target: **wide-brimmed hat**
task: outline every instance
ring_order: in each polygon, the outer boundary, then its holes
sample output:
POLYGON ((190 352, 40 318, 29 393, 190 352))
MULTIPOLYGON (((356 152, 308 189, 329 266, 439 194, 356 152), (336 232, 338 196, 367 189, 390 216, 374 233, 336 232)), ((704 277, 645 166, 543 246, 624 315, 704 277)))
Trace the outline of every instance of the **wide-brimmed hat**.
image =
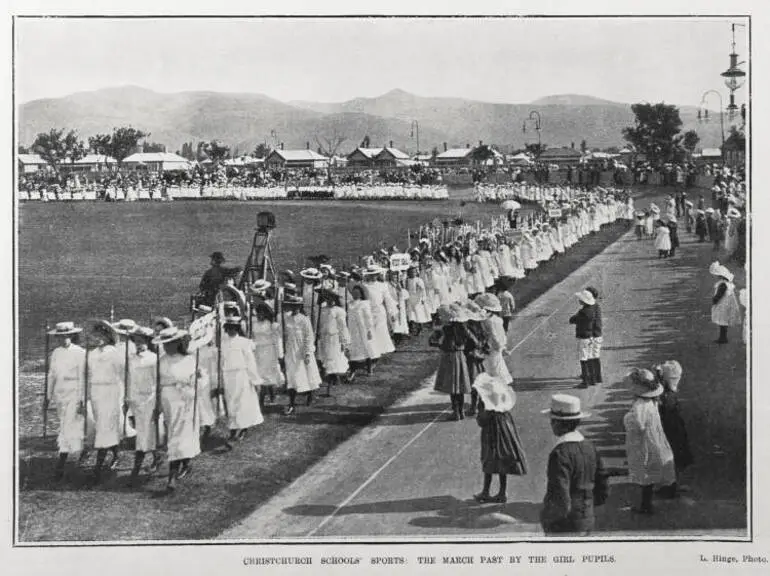
POLYGON ((300 276, 304 279, 310 281, 319 280, 323 277, 321 273, 318 269, 310 267, 305 269, 300 272, 300 276))
POLYGON ((705 210, 705 213, 710 214, 714 213, 715 212, 714 208, 710 207, 705 210))
POLYGON ((374 263, 367 266, 363 271, 363 276, 369 276, 378 275, 386 272, 388 270, 378 264, 374 263))
POLYGON ((258 294, 262 293, 272 286, 270 282, 263 279, 259 279, 250 285, 250 290, 252 294, 258 294))
POLYGON ((516 401, 516 397, 515 393, 509 385, 501 380, 491 376, 487 373, 482 373, 477 376, 472 386, 473 389, 477 390, 486 410, 501 413, 510 411, 515 405, 516 401))
POLYGON ((227 316, 223 321, 223 325, 227 326, 228 325, 235 325, 240 326, 242 319, 240 316, 227 316))
POLYGON ((727 217, 732 218, 740 218, 743 216, 742 215, 739 210, 734 207, 730 207, 727 212, 727 217))
POLYGON ((488 293, 481 293, 475 300, 476 304, 482 308, 490 312, 501 312, 502 308, 501 304, 499 300, 495 295, 488 293))
POLYGON ((470 320, 481 321, 485 320, 488 316, 487 310, 485 310, 475 302, 471 300, 465 300, 460 303, 466 312, 466 314, 470 320))
POLYGON ((351 276, 350 272, 344 271, 338 271, 335 273, 335 277, 339 280, 345 280, 349 279, 351 276))
POLYGON ((164 328, 152 341, 153 344, 164 344, 185 338, 189 333, 186 331, 173 326, 168 328, 164 328))
POLYGON ((130 319, 122 319, 117 322, 110 324, 115 333, 122 335, 130 335, 137 329, 138 325, 134 320, 130 319))
POLYGON ((723 277, 731 281, 733 280, 734 276, 727 268, 717 261, 715 261, 710 265, 709 269, 709 273, 716 276, 723 277))
POLYGON ((571 395, 563 394, 556 394, 551 396, 551 407, 540 412, 544 414, 549 414, 552 419, 559 420, 577 420, 586 418, 591 415, 581 411, 581 403, 580 398, 571 395))
POLYGON ((330 275, 334 275, 334 269, 331 265, 327 264, 321 264, 319 267, 320 271, 325 271, 329 273, 330 275))
POLYGON ((163 328, 167 328, 175 326, 174 325, 174 323, 170 318, 166 317, 159 317, 154 320, 154 325, 158 325, 159 324, 163 326, 163 328))
POLYGON ((581 291, 574 294, 581 302, 590 306, 595 305, 595 299, 593 295, 590 291, 586 290, 581 291))
POLYGON ((216 261, 214 262, 222 263, 226 261, 226 260, 222 252, 218 251, 216 251, 211 254, 210 259, 216 261))
POLYGON ((453 311, 448 304, 443 304, 438 307, 436 312, 438 319, 441 324, 447 324, 452 321, 453 311))
POLYGON ((659 396, 663 393, 664 389, 660 383, 656 381, 655 377, 650 370, 645 369, 633 368, 627 375, 625 381, 630 387, 633 394, 638 397, 647 398, 654 398, 659 396))
POLYGON ((47 332, 47 334, 52 335, 63 336, 76 334, 82 332, 82 328, 76 327, 73 322, 66 321, 64 322, 60 322, 55 325, 54 329, 47 332))

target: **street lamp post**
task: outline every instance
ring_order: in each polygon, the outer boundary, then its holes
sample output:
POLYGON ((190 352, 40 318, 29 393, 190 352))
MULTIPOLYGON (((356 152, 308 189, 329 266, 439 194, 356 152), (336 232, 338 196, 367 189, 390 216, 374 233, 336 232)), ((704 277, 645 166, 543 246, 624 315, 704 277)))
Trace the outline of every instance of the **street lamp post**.
POLYGON ((707 96, 710 94, 714 94, 719 98, 720 106, 719 110, 720 114, 721 141, 722 145, 720 150, 721 152, 722 163, 724 166, 725 150, 724 114, 723 101, 721 94, 715 90, 708 90, 703 94, 700 106, 703 110, 703 119, 701 115, 701 110, 698 111, 698 120, 708 121, 708 109, 705 108, 707 96))

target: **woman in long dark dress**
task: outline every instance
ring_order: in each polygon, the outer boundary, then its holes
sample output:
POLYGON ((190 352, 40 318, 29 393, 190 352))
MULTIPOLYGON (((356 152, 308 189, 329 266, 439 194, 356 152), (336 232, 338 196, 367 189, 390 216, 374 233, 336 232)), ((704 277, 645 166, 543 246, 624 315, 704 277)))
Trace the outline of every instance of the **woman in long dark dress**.
POLYGON ((481 429, 481 457, 484 480, 482 492, 473 496, 475 500, 482 503, 488 502, 503 503, 507 502, 507 475, 521 476, 527 473, 526 457, 522 445, 511 411, 515 404, 515 394, 511 388, 500 380, 483 373, 472 386, 479 392, 479 411, 476 419, 481 429), (493 475, 499 475, 499 491, 494 497, 489 494, 493 475))
POLYGON ((465 324, 467 318, 463 310, 458 306, 441 305, 438 310, 437 314, 442 327, 431 335, 429 345, 440 348, 441 354, 434 387, 436 391, 449 394, 453 412, 451 420, 460 420, 464 418, 463 406, 464 400, 464 395, 471 392, 471 382, 465 355, 465 348, 473 338, 465 324))
MULTIPOLYGON (((653 368, 659 381, 664 386, 664 391, 659 398, 658 408, 664 432, 674 455, 675 472, 678 479, 682 471, 693 463, 693 457, 689 444, 685 422, 681 414, 678 398, 678 388, 682 373, 681 365, 676 360, 670 360, 653 368)), ((661 495, 672 498, 677 496, 679 487, 676 482, 661 489, 661 495)))
MULTIPOLYGON (((489 352, 489 348, 488 339, 482 323, 486 319, 487 314, 479 305, 472 301, 466 301, 462 303, 467 317, 466 327, 473 338, 468 340, 465 350, 466 360, 468 367, 471 386, 480 374, 485 372, 485 367, 484 362, 489 352)), ((472 416, 476 414, 476 408, 478 396, 475 389, 471 388, 471 401, 468 415, 472 416)))

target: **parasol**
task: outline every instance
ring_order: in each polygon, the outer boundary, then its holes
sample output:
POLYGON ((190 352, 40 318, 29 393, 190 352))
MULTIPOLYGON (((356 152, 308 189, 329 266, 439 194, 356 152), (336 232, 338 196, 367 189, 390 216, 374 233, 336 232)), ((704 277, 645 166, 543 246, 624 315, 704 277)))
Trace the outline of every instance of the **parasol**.
POLYGON ((521 204, 513 200, 508 200, 504 202, 503 201, 502 207, 503 209, 508 210, 517 210, 521 208, 521 204))

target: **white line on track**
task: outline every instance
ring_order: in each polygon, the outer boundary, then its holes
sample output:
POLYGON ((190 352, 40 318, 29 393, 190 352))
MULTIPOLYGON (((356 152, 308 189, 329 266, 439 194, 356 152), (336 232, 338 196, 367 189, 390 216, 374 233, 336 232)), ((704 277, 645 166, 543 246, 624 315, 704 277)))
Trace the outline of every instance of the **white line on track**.
MULTIPOLYGON (((443 416, 450 411, 446 409, 440 413, 430 422, 423 427, 416 435, 405 444, 364 482, 354 491, 329 514, 325 517, 323 521, 305 536, 312 537, 326 525, 344 508, 351 502, 387 468, 391 464, 417 440, 443 416)), ((572 301, 574 296, 570 295, 555 310, 539 323, 516 344, 509 352, 513 352, 526 341, 568 303, 572 301)), ((620 249, 615 255, 616 256, 623 252, 628 248, 628 244, 620 249)), ((630 232, 623 235, 614 242, 618 242, 631 233, 630 232)), ((567 277, 568 278, 572 277, 574 272, 567 277)))

